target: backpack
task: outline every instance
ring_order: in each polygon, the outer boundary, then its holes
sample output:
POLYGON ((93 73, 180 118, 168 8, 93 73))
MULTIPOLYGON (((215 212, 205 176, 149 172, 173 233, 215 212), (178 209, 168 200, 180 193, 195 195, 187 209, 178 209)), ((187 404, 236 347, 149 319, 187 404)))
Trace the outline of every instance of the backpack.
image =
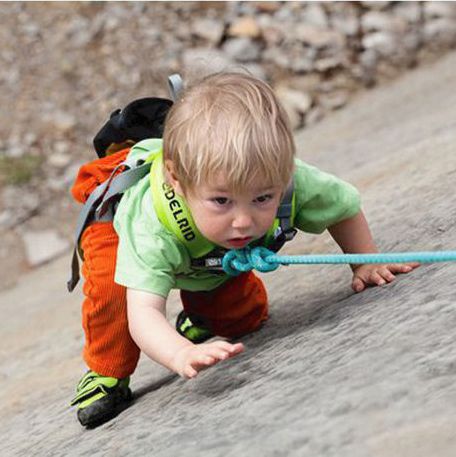
MULTIPOLYGON (((71 276, 67 283, 68 292, 73 291, 80 279, 79 268, 79 258, 83 259, 83 253, 79 246, 80 239, 87 225, 94 221, 109 221, 113 219, 116 208, 124 192, 150 172, 151 161, 127 157, 133 145, 141 146, 138 142, 148 139, 162 137, 166 116, 173 103, 172 100, 154 97, 135 100, 122 109, 116 109, 94 138, 93 142, 95 150, 99 158, 82 166, 79 171, 75 184, 72 189, 74 199, 84 204, 76 224, 75 241, 71 265, 71 276)), ((297 232, 292 226, 293 184, 287 189, 278 209, 275 223, 269 237, 268 248, 277 252, 286 241, 291 240, 297 232)), ((222 248, 218 248, 208 254, 192 259, 192 267, 208 269, 213 273, 224 274, 221 266, 223 255, 228 251, 222 248)), ((174 102, 183 87, 182 79, 176 73, 168 78, 170 92, 174 102)))

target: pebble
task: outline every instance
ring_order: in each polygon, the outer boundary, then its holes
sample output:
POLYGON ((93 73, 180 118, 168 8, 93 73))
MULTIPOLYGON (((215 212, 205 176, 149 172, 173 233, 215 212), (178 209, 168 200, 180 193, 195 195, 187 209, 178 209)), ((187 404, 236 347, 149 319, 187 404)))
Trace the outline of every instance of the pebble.
POLYGON ((256 38, 260 36, 261 30, 256 20, 252 17, 246 16, 238 19, 229 26, 228 30, 228 34, 231 36, 239 37, 256 38))

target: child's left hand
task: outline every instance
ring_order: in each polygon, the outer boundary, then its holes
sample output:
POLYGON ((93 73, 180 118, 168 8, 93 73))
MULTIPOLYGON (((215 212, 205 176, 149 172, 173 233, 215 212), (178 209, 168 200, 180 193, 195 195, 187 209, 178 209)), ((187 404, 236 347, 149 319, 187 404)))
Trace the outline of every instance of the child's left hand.
POLYGON ((356 266, 353 270, 352 289, 356 292, 360 292, 369 286, 380 286, 393 281, 395 278, 395 274, 399 274, 408 273, 419 266, 419 263, 413 262, 414 263, 398 264, 363 264, 356 266))

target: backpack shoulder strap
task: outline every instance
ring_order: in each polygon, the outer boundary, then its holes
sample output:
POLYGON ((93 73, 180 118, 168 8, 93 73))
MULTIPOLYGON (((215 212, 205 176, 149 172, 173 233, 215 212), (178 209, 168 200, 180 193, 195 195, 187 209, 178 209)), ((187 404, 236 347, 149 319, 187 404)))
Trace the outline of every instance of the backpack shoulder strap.
MULTIPOLYGON (((115 168, 107 180, 94 189, 84 205, 81 211, 77 221, 75 233, 75 245, 72 258, 71 267, 71 276, 67 283, 68 290, 72 292, 76 286, 80 278, 79 269, 78 246, 83 232, 89 223, 93 221, 112 220, 114 215, 113 206, 119 196, 129 188, 149 173, 152 161, 152 157, 147 160, 141 159, 133 162, 129 157, 115 168), (124 170, 119 173, 122 168, 124 170)), ((145 140, 144 142, 138 143, 139 147, 144 146, 140 143, 145 143, 149 140, 145 140)))

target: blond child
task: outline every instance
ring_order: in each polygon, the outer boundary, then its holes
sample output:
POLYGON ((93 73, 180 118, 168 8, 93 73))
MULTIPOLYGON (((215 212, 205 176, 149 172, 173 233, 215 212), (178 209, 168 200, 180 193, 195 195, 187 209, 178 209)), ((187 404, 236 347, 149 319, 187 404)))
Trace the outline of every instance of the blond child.
MULTIPOLYGON (((93 251, 84 257, 83 271, 86 278, 83 322, 86 335, 84 358, 90 370, 80 381, 74 404, 78 404, 78 416, 82 424, 91 425, 107 419, 118 413, 130 398, 129 377, 134 371, 141 351, 154 361, 185 378, 195 378, 201 370, 244 352, 244 345, 228 340, 259 329, 268 316, 268 302, 263 282, 250 271, 234 278, 197 262, 206 256, 248 246, 267 245, 282 199, 292 183, 293 199, 292 226, 305 232, 320 233, 327 229, 343 251, 351 253, 371 253, 378 252, 361 209, 359 194, 353 186, 295 158, 295 144, 286 114, 269 85, 258 79, 242 73, 217 73, 203 79, 184 91, 168 113, 163 139, 146 140, 133 147, 130 153, 153 157, 151 173, 126 192, 119 204, 113 224, 96 222, 87 228, 82 239, 82 250, 93 251), (180 289, 184 309, 175 328, 166 319, 166 299, 171 289, 180 289), (208 340, 213 336, 224 336, 228 341, 208 340), (105 258, 113 259, 108 265, 105 258)), ((393 281, 396 273, 409 273, 417 264, 394 264, 390 265, 353 265, 352 287, 357 293, 371 285, 380 285, 393 281)))

